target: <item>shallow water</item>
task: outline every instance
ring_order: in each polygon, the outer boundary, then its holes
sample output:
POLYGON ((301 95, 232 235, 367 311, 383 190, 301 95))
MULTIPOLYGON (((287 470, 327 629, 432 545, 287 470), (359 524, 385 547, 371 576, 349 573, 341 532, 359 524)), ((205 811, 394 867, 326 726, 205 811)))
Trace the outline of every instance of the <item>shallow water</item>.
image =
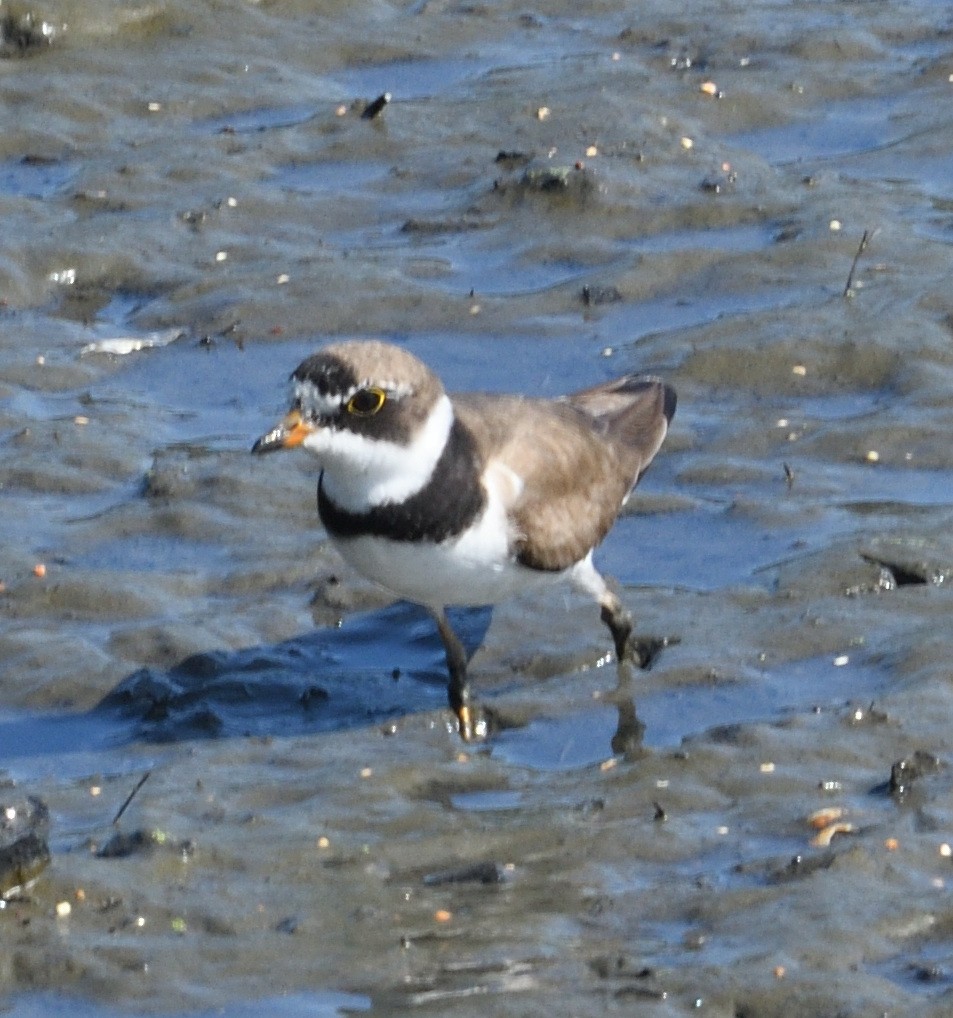
POLYGON ((8 11, 0 60, 0 480, 6 527, 0 562, 0 782, 50 804, 52 863, 36 883, 0 908, 0 995, 17 1018, 52 1013, 313 1013, 790 1015, 949 1014, 953 989, 950 786, 953 364, 951 94, 953 20, 947 4, 741 4, 547 5, 544 12, 503 4, 184 4, 69 0, 8 11), (288 372, 322 341, 365 334, 400 342, 432 364, 451 388, 556 394, 634 369, 661 374, 679 390, 679 413, 662 453, 597 557, 648 634, 673 638, 649 672, 618 672, 592 606, 555 592, 457 618, 474 656, 475 688, 502 726, 486 746, 464 747, 449 729, 439 642, 425 616, 354 577, 325 545, 314 508, 314 468, 302 457, 251 458, 249 446, 281 413, 288 372), (836 806, 853 828, 818 846, 809 815, 836 806), (21 53, 13 29, 27 10, 54 30, 21 53), (386 90, 393 98, 377 120, 360 119, 364 104, 386 90), (891 766, 904 759, 914 779, 890 791, 891 766), (119 831, 130 851, 102 851, 119 831))

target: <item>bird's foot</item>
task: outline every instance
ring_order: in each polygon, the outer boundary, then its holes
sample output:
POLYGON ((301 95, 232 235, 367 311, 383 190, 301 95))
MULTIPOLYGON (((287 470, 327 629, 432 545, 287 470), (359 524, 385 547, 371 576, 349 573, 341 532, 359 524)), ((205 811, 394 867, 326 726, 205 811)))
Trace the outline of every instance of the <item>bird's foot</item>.
POLYGON ((622 652, 618 654, 619 661, 630 661, 643 671, 651 668, 662 651, 669 646, 679 643, 680 637, 661 637, 649 635, 640 635, 630 634, 626 640, 622 652))
POLYGON ((662 637, 632 634, 632 618, 615 595, 607 593, 602 603, 601 618, 609 629, 612 636, 618 663, 631 662, 644 671, 650 668, 665 647, 680 642, 679 637, 662 637))
POLYGON ((460 736, 465 743, 485 741, 491 733, 490 715, 478 707, 468 702, 456 708, 454 712, 458 721, 458 729, 460 736))

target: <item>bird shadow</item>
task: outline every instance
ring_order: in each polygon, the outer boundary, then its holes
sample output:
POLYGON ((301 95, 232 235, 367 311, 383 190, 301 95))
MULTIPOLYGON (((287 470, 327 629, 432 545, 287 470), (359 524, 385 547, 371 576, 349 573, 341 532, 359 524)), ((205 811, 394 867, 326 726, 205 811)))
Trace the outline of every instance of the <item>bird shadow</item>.
MULTIPOLYGON (((289 735, 337 731, 380 724, 407 714, 437 709, 446 703, 446 669, 443 647, 432 619, 424 609, 408 602, 397 602, 383 609, 350 615, 337 626, 318 629, 283 642, 234 650, 218 650, 191 655, 169 669, 141 668, 124 679, 93 710, 119 717, 130 729, 131 739, 164 742, 207 737, 289 735)), ((469 653, 482 642, 491 618, 491 609, 468 609, 455 613, 453 621, 469 653)))
MULTIPOLYGON (((0 720, 0 762, 21 757, 40 757, 50 753, 87 752, 140 742, 158 744, 208 738, 289 736, 333 732, 383 724, 411 714, 437 711, 447 706, 447 674, 443 646, 432 618, 423 608, 408 602, 397 602, 382 609, 349 615, 339 626, 318 629, 282 642, 232 650, 222 649, 190 655, 169 668, 145 667, 130 673, 86 713, 8 716, 0 720)), ((641 743, 642 729, 625 679, 626 669, 620 669, 620 683, 612 699, 619 711, 619 729, 611 744, 614 752, 629 752, 641 743)), ((469 656, 482 644, 492 618, 492 608, 452 608, 447 613, 469 656)), ((497 705, 489 706, 493 732, 520 727, 527 721, 510 717, 497 705)))

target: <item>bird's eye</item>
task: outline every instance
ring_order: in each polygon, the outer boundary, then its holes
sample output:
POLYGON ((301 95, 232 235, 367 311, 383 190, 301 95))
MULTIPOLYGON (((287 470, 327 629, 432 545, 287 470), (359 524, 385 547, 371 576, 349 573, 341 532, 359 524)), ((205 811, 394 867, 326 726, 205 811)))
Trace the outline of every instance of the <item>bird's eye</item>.
POLYGON ((386 393, 378 388, 372 387, 359 390, 347 401, 346 408, 348 413, 363 417, 371 416, 377 413, 383 406, 386 400, 386 393))

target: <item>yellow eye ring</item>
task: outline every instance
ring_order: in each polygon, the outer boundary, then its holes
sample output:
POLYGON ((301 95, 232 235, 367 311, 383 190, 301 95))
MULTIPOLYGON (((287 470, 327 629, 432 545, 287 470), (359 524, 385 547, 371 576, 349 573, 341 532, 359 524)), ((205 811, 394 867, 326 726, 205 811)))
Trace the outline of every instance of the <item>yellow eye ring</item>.
POLYGON ((377 413, 383 406, 386 400, 386 394, 381 388, 369 387, 360 390, 350 397, 346 405, 347 412, 360 417, 368 417, 377 413))

